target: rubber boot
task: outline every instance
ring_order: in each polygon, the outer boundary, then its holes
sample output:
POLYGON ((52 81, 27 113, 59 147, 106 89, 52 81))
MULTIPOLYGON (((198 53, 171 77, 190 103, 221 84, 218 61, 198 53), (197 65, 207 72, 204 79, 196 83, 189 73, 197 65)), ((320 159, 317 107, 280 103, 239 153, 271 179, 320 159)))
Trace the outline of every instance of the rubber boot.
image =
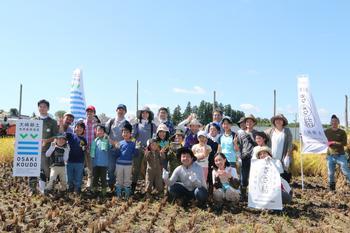
POLYGON ((132 189, 129 187, 125 187, 124 190, 125 195, 125 199, 128 200, 131 194, 132 189))
POLYGON ((105 186, 103 189, 102 187, 101 196, 104 198, 106 195, 107 189, 105 186))
POLYGON ((131 187, 131 189, 130 194, 133 195, 134 195, 136 188, 137 183, 136 182, 132 182, 131 187))
POLYGON ((120 185, 116 185, 115 188, 115 194, 119 199, 122 195, 122 187, 120 185))
POLYGON ((335 191, 335 183, 330 183, 329 186, 329 190, 331 191, 335 191))
POLYGON ((41 194, 44 194, 45 190, 46 182, 41 180, 39 180, 39 190, 41 194))
POLYGON ((241 201, 246 202, 248 198, 247 197, 247 187, 242 187, 240 188, 241 194, 241 198, 240 196, 241 201))

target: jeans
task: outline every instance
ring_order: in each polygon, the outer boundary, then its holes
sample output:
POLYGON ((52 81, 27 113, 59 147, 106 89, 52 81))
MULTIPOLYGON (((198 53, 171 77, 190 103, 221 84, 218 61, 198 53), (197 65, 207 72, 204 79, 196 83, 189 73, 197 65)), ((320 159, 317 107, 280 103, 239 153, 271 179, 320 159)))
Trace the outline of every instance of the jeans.
POLYGON ((251 160, 250 158, 248 159, 242 159, 241 172, 241 185, 242 187, 246 187, 248 186, 249 178, 250 168, 251 164, 251 160))
POLYGON ((73 190, 77 192, 80 192, 82 183, 84 166, 84 163, 67 163, 67 167, 66 165, 67 171, 68 184, 68 188, 71 192, 73 190))
POLYGON ((329 184, 335 183, 334 177, 335 173, 336 164, 339 164, 342 172, 346 177, 347 180, 350 184, 350 168, 349 170, 347 159, 345 155, 328 155, 327 157, 328 175, 328 180, 329 184))
POLYGON ((175 183, 175 184, 169 187, 170 198, 175 199, 181 198, 186 201, 190 201, 191 199, 195 199, 201 204, 205 203, 207 201, 208 197, 208 191, 204 187, 196 188, 195 190, 191 191, 187 190, 183 185, 179 183, 175 183))
POLYGON ((107 170, 108 182, 108 186, 113 187, 115 185, 116 181, 115 171, 116 167, 116 158, 117 160, 116 152, 114 150, 110 150, 108 154, 108 166, 107 170))

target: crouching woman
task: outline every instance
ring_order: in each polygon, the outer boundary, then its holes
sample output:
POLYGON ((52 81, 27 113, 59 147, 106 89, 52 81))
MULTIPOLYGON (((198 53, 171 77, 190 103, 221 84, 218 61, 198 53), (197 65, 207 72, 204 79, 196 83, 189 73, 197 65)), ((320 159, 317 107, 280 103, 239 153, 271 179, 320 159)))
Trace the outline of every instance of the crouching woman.
POLYGON ((235 168, 230 167, 230 163, 227 161, 226 156, 222 153, 217 153, 214 158, 215 165, 212 174, 213 186, 214 188, 213 193, 213 197, 215 202, 222 203, 225 201, 231 202, 234 204, 239 203, 240 193, 238 189, 240 184, 235 168))
POLYGON ((191 150, 187 148, 180 148, 177 152, 177 156, 181 162, 181 165, 176 168, 169 179, 165 180, 169 188, 169 196, 171 201, 178 199, 182 200, 183 205, 187 205, 191 200, 195 199, 198 203, 199 206, 204 206, 206 202, 208 197, 208 193, 206 183, 204 179, 202 167, 196 162, 196 158, 191 150))

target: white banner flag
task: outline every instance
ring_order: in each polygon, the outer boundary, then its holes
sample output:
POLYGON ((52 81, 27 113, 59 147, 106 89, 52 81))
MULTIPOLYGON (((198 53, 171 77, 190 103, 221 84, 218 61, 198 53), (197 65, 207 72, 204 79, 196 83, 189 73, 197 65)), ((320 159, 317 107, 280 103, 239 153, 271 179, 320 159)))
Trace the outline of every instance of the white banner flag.
POLYGON ((74 115, 75 119, 75 121, 79 119, 85 119, 86 115, 85 111, 86 107, 84 90, 83 83, 83 77, 82 70, 78 69, 75 69, 73 73, 73 78, 71 86, 70 95, 70 112, 74 115))
POLYGON ((16 122, 16 131, 15 150, 13 166, 13 176, 32 177, 40 177, 41 154, 42 132, 43 124, 43 120, 27 120, 21 119, 16 122))
POLYGON ((298 95, 299 115, 299 119, 300 131, 302 139, 302 153, 326 153, 328 147, 326 142, 328 142, 326 137, 318 114, 317 109, 311 94, 309 86, 309 81, 308 77, 303 76, 298 78, 298 95))
POLYGON ((251 161, 251 166, 249 178, 248 207, 260 209, 267 209, 282 210, 283 207, 282 202, 281 177, 274 160, 272 159, 267 160, 265 159, 256 159, 251 161))

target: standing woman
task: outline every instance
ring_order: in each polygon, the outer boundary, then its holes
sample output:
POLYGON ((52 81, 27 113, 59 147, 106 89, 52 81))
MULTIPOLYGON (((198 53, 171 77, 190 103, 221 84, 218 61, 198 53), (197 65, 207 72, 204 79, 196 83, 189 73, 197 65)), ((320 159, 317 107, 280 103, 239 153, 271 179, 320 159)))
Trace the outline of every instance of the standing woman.
POLYGON ((136 147, 138 150, 138 156, 134 157, 133 161, 132 176, 132 186, 131 184, 132 193, 134 193, 140 174, 144 175, 145 171, 145 166, 143 166, 144 151, 147 147, 147 141, 153 137, 157 129, 156 125, 152 122, 154 118, 154 113, 146 106, 142 109, 137 112, 138 121, 133 127, 133 136, 136 141, 136 147))
POLYGON ((271 148, 272 152, 272 157, 277 160, 280 160, 283 165, 284 171, 280 176, 285 179, 289 184, 291 179, 291 174, 289 169, 291 162, 291 156, 293 144, 292 143, 293 137, 292 139, 292 134, 290 130, 287 126, 288 125, 288 121, 283 114, 278 114, 271 118, 271 122, 274 127, 268 128, 265 132, 269 138, 267 145, 271 148))

